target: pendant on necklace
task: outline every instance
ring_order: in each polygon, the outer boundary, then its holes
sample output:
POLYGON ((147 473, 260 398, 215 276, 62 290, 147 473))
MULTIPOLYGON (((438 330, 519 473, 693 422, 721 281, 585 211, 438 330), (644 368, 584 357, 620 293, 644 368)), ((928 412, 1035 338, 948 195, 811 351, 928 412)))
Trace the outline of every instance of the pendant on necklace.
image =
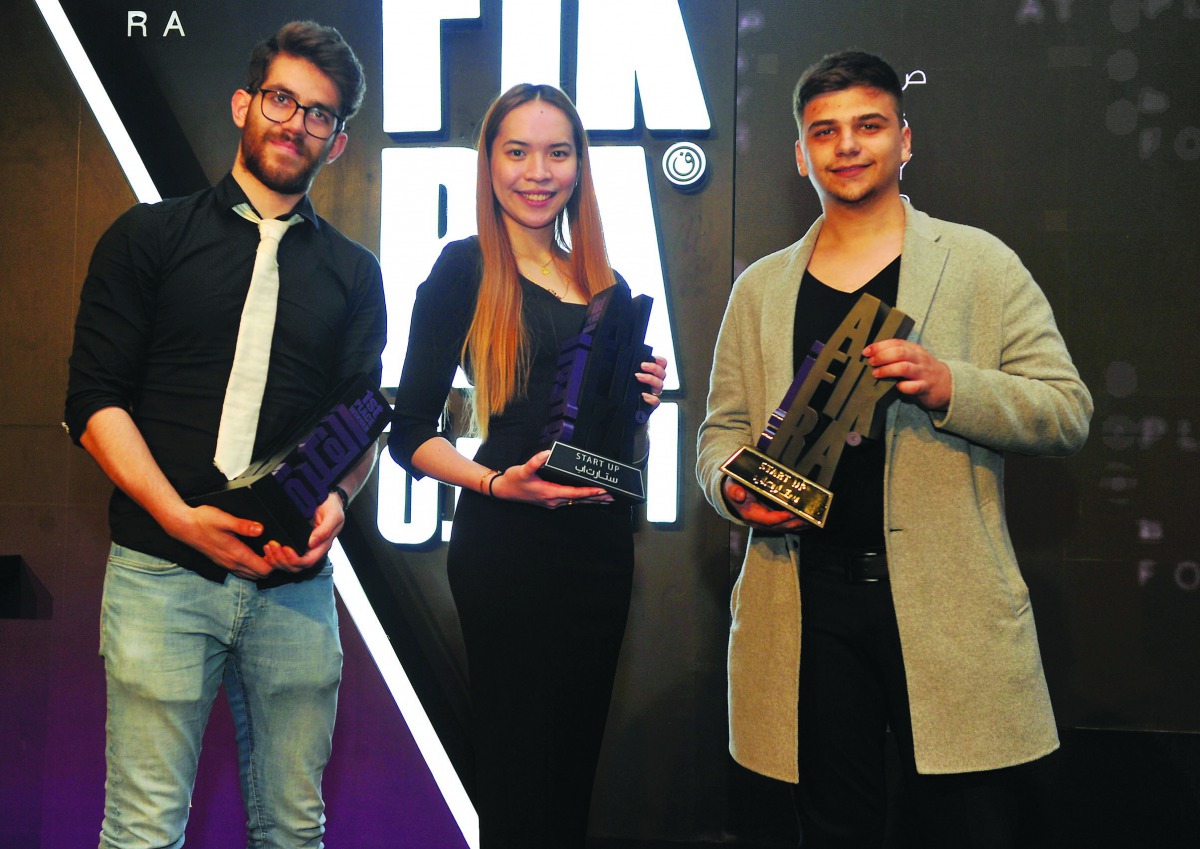
MULTIPOLYGON (((547 277, 551 275, 550 267, 554 260, 553 256, 546 264, 541 267, 542 274, 547 277)), ((567 286, 564 286, 564 291, 562 295, 547 287, 543 287, 560 301, 565 297, 567 286)))

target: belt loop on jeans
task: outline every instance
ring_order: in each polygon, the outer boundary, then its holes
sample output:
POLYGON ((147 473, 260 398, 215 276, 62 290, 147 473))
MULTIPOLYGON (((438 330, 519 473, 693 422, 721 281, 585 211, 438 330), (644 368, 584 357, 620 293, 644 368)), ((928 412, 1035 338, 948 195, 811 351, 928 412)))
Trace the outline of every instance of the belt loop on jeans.
POLYGON ((812 540, 802 538, 800 547, 801 569, 816 569, 839 574, 848 583, 876 583, 888 580, 887 556, 884 550, 875 548, 851 549, 825 544, 812 540))

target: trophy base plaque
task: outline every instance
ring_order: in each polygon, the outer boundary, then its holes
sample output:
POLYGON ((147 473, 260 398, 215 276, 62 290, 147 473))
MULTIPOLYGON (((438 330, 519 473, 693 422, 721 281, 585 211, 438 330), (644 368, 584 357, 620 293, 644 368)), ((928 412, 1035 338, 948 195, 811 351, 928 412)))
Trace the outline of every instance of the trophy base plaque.
POLYGON ((743 446, 722 465, 721 470, 740 484, 771 502, 818 527, 825 527, 833 497, 832 492, 797 473, 769 456, 749 446, 743 446))
POLYGON ((546 463, 538 472, 541 477, 552 482, 572 486, 602 486, 619 501, 629 503, 642 503, 646 500, 643 477, 641 469, 556 440, 551 447, 551 453, 546 463))

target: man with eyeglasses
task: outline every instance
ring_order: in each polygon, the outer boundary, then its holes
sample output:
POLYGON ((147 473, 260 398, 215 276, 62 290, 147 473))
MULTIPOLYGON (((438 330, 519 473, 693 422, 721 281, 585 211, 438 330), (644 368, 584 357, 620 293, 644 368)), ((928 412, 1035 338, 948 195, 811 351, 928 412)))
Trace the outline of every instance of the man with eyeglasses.
POLYGON ((293 21, 252 51, 247 86, 232 97, 232 118, 242 133, 233 168, 216 186, 189 197, 133 207, 111 226, 95 249, 82 292, 71 361, 65 425, 116 485, 109 509, 112 539, 101 614, 101 644, 108 686, 106 805, 100 847, 175 847, 182 846, 204 728, 219 686, 224 683, 236 728, 250 845, 318 847, 323 845, 322 773, 330 754, 341 658, 328 552, 344 522, 346 505, 366 478, 376 458, 371 450, 317 509, 306 553, 260 538, 262 525, 209 506, 189 507, 183 496, 215 490, 295 428, 342 379, 365 372, 378 386, 386 328, 381 272, 373 254, 340 234, 314 211, 306 194, 316 174, 346 148, 345 122, 358 110, 365 89, 361 64, 335 28, 293 21))

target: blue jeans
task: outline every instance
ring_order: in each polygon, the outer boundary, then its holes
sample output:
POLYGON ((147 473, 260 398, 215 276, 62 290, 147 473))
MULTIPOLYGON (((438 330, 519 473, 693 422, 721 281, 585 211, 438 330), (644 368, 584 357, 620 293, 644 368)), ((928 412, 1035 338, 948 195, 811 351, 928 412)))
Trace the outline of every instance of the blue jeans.
POLYGON ((342 660, 330 564, 314 579, 260 591, 255 583, 232 575, 219 585, 173 563, 113 544, 107 566, 101 615, 101 646, 107 676, 107 770, 105 816, 101 832, 100 849, 175 849, 183 844, 203 732, 219 687, 224 682, 236 729, 242 793, 248 817, 248 847, 322 847, 325 819, 320 780, 330 754, 342 660))

